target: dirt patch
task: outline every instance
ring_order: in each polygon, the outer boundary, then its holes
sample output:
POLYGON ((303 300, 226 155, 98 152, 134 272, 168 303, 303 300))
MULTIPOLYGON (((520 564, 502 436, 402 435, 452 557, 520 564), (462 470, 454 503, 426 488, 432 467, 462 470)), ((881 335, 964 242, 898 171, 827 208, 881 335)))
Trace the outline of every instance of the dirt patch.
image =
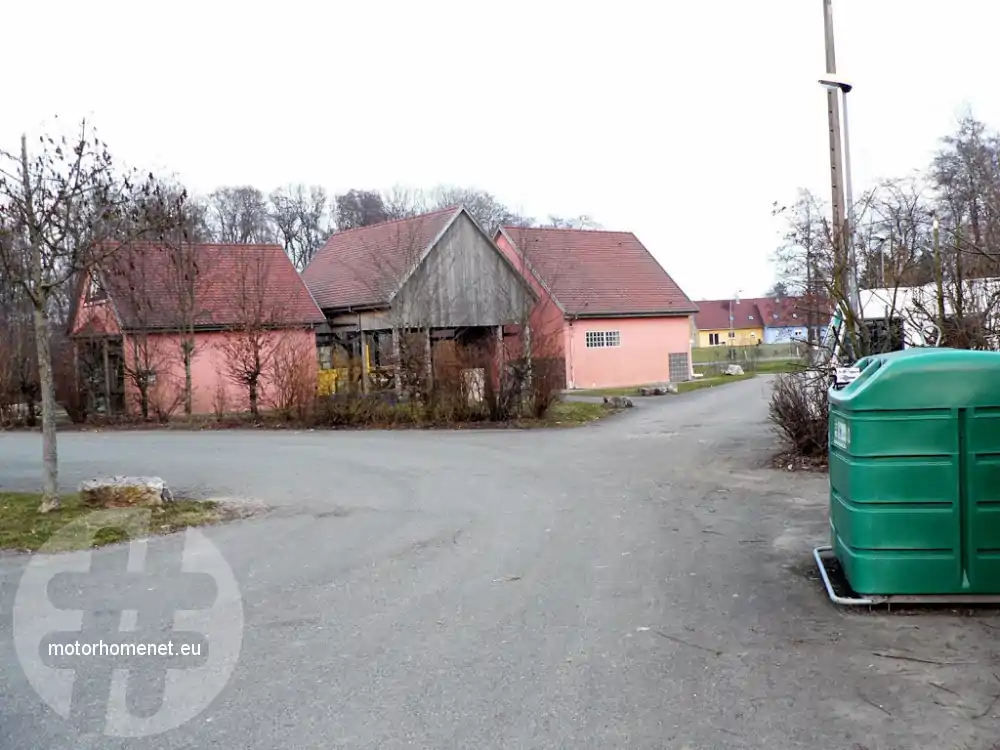
POLYGON ((828 455, 810 457, 797 455, 791 452, 783 451, 771 457, 771 467, 782 471, 795 472, 802 471, 816 473, 828 473, 828 455))

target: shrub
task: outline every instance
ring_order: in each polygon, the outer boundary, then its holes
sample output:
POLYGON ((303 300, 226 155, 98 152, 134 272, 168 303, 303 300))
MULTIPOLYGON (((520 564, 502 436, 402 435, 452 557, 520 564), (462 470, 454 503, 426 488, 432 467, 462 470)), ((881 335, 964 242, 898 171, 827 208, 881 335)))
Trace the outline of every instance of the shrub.
POLYGON ((226 381, 221 377, 217 379, 212 401, 213 412, 218 422, 223 421, 230 409, 228 389, 226 381))
POLYGON ((416 413, 413 408, 401 407, 397 404, 394 395, 382 394, 365 396, 343 395, 334 395, 317 398, 313 420, 317 426, 332 427, 375 426, 390 426, 416 422, 416 413))
POLYGON ((166 424, 183 404, 185 399, 183 387, 175 379, 168 376, 162 376, 147 387, 146 399, 149 412, 156 420, 166 424))
POLYGON ((801 457, 822 457, 828 452, 828 394, 829 380, 825 373, 817 370, 806 371, 779 375, 775 383, 769 407, 769 419, 790 452, 801 457))
POLYGON ((270 404, 286 419, 306 420, 312 406, 317 389, 316 372, 309 347, 304 344, 286 339, 275 350, 271 364, 270 381, 270 404))
POLYGON ((560 394, 565 387, 565 360, 561 358, 534 358, 531 364, 530 394, 531 416, 542 418, 547 414, 550 407, 559 400, 560 394))

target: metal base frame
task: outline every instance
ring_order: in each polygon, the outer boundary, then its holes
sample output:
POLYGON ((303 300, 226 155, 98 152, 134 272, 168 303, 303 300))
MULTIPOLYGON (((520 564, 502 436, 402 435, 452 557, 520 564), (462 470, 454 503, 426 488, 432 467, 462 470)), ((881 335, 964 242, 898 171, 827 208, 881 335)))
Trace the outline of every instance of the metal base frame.
POLYGON ((835 592, 823 559, 823 553, 832 552, 832 546, 827 545, 814 548, 813 554, 830 600, 836 604, 845 606, 914 605, 970 605, 989 604, 1000 605, 1000 595, 994 594, 915 595, 901 595, 846 597, 839 596, 835 592))

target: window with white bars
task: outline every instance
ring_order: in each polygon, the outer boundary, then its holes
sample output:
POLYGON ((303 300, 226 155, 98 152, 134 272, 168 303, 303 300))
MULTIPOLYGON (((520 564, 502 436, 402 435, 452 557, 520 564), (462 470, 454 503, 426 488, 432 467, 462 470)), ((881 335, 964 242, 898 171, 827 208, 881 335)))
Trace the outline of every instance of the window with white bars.
POLYGON ((595 348, 620 347, 620 331, 586 331, 586 348, 595 348))

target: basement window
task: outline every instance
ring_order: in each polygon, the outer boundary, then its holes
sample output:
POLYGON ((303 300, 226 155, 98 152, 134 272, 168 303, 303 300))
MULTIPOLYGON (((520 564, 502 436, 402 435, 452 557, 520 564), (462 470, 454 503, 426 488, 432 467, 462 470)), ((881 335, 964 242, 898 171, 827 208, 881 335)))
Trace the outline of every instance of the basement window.
POLYGON ((620 347, 620 331, 587 331, 585 335, 586 337, 586 348, 597 348, 620 347))

